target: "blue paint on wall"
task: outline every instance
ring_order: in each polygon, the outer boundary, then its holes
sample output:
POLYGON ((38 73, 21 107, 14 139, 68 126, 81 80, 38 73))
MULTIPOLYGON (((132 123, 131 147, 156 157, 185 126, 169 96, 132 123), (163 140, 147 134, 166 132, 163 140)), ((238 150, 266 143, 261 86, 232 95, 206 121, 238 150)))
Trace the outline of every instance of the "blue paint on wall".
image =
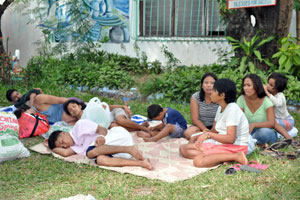
POLYGON ((116 8, 123 12, 127 17, 129 14, 129 0, 116 0, 112 1, 114 2, 115 9, 116 8))
MULTIPOLYGON (((90 20, 94 22, 94 24, 83 38, 90 39, 93 41, 100 41, 107 37, 108 37, 110 42, 115 43, 129 42, 130 38, 128 29, 129 17, 129 0, 82 0, 82 9, 88 7, 88 16, 90 16, 90 20)), ((72 17, 69 11, 70 4, 59 4, 59 0, 48 0, 49 6, 46 18, 49 17, 50 11, 51 13, 51 8, 55 6, 55 18, 57 19, 57 23, 55 26, 44 23, 39 24, 39 27, 46 29, 50 31, 49 37, 54 41, 60 43, 69 41, 74 35, 67 35, 67 31, 65 32, 61 31, 72 26, 74 22, 71 21, 72 17)))

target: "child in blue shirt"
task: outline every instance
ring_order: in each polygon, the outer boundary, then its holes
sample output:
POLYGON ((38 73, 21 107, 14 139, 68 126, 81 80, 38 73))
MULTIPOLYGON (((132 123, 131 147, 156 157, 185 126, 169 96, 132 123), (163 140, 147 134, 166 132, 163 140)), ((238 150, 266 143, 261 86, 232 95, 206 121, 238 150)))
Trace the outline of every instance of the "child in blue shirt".
POLYGON ((151 104, 147 109, 148 114, 148 118, 152 120, 160 120, 163 122, 162 123, 156 126, 152 127, 150 127, 150 133, 148 133, 141 131, 137 132, 138 136, 143 138, 145 142, 155 142, 167 136, 169 136, 175 138, 184 137, 184 132, 187 128, 187 123, 186 121, 180 112, 171 108, 167 107, 168 108, 163 108, 160 106, 156 104, 151 104))

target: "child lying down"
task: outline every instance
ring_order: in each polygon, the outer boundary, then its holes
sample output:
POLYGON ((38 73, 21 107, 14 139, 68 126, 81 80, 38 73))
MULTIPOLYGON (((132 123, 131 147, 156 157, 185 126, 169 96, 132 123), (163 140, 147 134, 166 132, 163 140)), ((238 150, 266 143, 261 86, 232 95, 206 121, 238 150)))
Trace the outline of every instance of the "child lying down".
POLYGON ((75 154, 84 155, 91 159, 95 159, 95 162, 99 165, 112 167, 133 166, 139 166, 151 170, 153 170, 149 160, 143 157, 142 153, 134 143, 132 137, 128 131, 121 127, 114 127, 110 129, 103 128, 94 122, 86 119, 82 119, 77 121, 70 133, 59 131, 54 131, 50 136, 48 140, 48 146, 56 153, 64 157, 67 157, 75 154))

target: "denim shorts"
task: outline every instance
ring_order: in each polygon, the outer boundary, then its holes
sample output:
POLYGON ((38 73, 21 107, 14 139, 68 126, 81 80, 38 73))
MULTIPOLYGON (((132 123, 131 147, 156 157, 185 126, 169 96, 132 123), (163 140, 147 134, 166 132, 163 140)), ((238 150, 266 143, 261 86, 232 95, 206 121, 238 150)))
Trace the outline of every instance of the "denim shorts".
MULTIPOLYGON (((90 145, 86 151, 86 155, 87 157, 87 153, 92 150, 96 147, 95 145, 91 145, 91 147, 90 145)), ((109 154, 105 156, 113 157, 112 154, 109 154)), ((92 158, 90 159, 96 159, 96 157, 92 158)))
POLYGON ((277 123, 281 125, 283 127, 288 131, 292 129, 294 126, 294 120, 292 116, 290 114, 286 119, 282 119, 276 118, 277 123))
POLYGON ((178 125, 172 125, 176 128, 174 128, 174 132, 169 134, 169 136, 173 138, 177 138, 184 137, 184 133, 185 129, 182 128, 178 125))

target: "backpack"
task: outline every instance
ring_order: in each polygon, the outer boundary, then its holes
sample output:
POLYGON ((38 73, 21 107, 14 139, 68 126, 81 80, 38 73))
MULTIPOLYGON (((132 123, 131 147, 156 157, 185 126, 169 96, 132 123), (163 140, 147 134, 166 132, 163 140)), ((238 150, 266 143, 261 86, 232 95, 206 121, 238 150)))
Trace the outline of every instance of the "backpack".
POLYGON ((34 114, 25 113, 25 111, 18 120, 19 126, 19 137, 20 139, 30 137, 37 136, 41 135, 45 133, 49 130, 50 126, 48 121, 45 116, 38 113, 34 114))

